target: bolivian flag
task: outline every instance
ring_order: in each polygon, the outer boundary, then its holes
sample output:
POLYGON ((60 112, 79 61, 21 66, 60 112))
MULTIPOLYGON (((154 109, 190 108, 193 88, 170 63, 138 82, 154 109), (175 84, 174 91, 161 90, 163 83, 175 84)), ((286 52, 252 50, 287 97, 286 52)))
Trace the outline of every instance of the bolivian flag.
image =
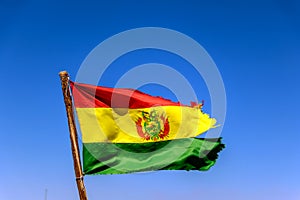
POLYGON ((102 87, 70 82, 75 107, 82 135, 83 149, 83 169, 85 174, 117 174, 158 170, 208 170, 215 162, 218 156, 218 153, 224 146, 219 139, 207 139, 195 138, 200 134, 205 132, 211 128, 215 128, 216 120, 209 117, 209 115, 202 112, 202 104, 194 104, 191 106, 182 105, 160 97, 154 97, 136 90, 130 89, 102 87))

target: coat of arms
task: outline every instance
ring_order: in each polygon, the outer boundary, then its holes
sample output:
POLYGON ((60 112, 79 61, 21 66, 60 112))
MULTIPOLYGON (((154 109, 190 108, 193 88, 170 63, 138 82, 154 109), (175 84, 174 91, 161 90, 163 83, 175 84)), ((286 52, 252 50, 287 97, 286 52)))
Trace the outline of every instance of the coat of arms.
POLYGON ((144 138, 146 140, 152 140, 156 141, 158 140, 162 140, 168 137, 168 136, 170 129, 168 118, 162 114, 158 114, 157 110, 152 110, 149 112, 142 111, 142 117, 137 119, 136 123, 137 131, 140 137, 144 138))

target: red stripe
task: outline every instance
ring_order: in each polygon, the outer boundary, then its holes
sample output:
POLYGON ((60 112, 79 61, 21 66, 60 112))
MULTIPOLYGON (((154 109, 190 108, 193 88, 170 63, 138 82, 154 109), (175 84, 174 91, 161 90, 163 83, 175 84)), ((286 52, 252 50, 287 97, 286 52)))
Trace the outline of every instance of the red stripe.
POLYGON ((147 108, 157 106, 182 106, 179 102, 176 103, 161 97, 154 97, 134 89, 112 88, 91 85, 72 82, 70 80, 70 84, 74 100, 75 107, 80 108, 92 108, 103 107, 110 108, 108 107, 117 108, 147 108))

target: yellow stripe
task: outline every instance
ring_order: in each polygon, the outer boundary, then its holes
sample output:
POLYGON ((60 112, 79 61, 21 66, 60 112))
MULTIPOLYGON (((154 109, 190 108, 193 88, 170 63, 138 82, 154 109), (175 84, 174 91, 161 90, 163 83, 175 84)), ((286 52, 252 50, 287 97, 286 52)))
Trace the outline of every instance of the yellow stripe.
MULTIPOLYGON (((137 109, 115 108, 76 108, 78 118, 82 135, 82 139, 84 143, 101 142, 126 143, 134 143, 153 142, 163 140, 169 140, 183 138, 194 137, 206 131, 211 128, 215 127, 216 120, 214 118, 210 118, 207 114, 201 112, 200 108, 196 108, 181 106, 164 106, 158 107, 137 109), (154 109, 158 116, 162 116, 166 119, 168 119, 170 129, 167 137, 163 139, 153 140, 146 140, 138 134, 136 123, 139 119, 143 119, 143 112, 151 113, 154 109)), ((141 125, 145 128, 145 119, 141 125)), ((158 123, 154 124, 155 127, 158 123)))

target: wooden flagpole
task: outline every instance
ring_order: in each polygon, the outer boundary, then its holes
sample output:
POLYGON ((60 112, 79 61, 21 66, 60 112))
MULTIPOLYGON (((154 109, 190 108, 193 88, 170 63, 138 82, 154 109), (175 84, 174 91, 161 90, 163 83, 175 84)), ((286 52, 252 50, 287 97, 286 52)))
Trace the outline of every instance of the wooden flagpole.
POLYGON ((84 185, 82 168, 80 160, 80 156, 78 142, 77 132, 75 124, 72 100, 69 87, 69 76, 67 72, 62 70, 59 74, 61 81, 62 90, 67 114, 70 136, 72 152, 75 173, 77 186, 80 198, 80 200, 85 200, 89 199, 87 197, 86 190, 84 185))

